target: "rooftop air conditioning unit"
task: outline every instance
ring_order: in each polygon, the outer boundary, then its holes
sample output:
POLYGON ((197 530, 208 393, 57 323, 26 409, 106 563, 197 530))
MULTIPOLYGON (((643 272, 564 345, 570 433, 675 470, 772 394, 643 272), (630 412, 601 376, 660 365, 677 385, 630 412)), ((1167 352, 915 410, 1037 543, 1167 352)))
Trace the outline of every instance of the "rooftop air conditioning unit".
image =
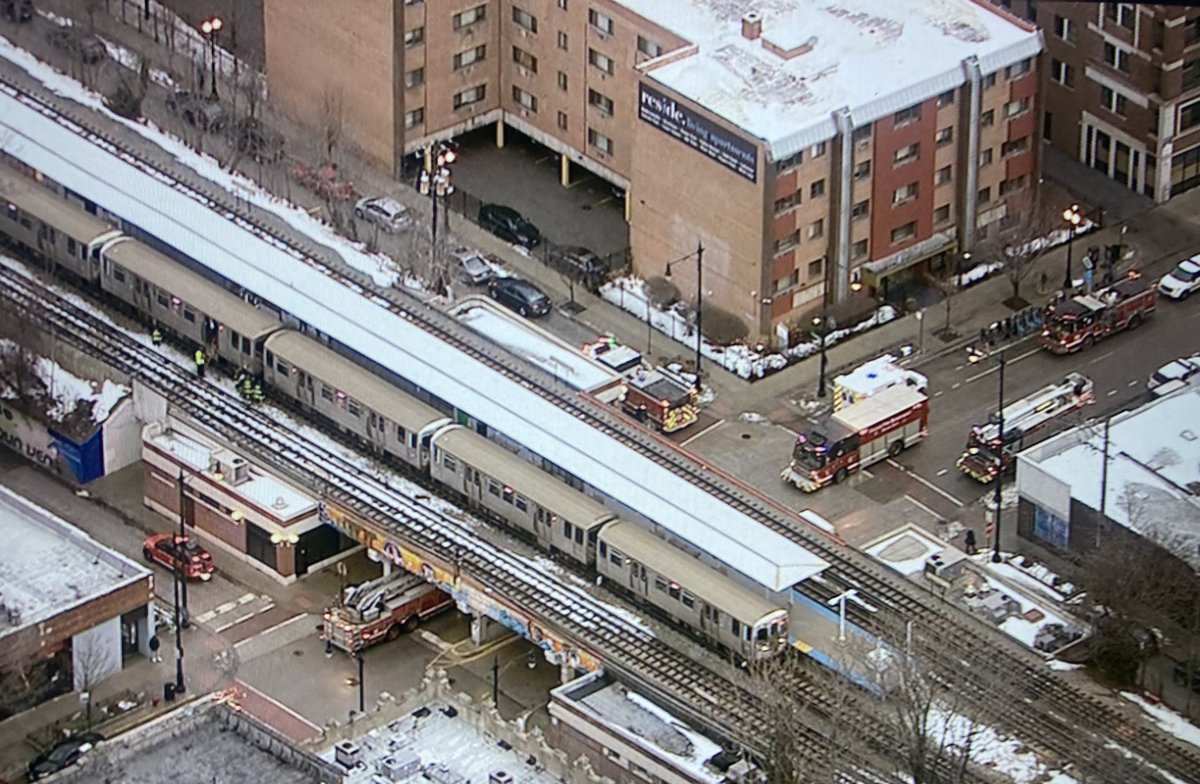
POLYGON ((363 755, 362 747, 350 740, 344 740, 338 742, 335 746, 335 761, 340 765, 347 768, 352 768, 358 765, 362 761, 363 755))

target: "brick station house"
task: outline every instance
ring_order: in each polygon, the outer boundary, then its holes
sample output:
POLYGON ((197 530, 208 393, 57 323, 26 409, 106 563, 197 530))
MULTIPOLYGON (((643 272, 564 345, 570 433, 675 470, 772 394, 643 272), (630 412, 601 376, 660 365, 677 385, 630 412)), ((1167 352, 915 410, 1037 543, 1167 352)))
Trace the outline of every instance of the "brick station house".
MULTIPOLYGON (((799 0, 763 4, 676 0, 362 0, 350 12, 324 0, 267 0, 264 9, 266 64, 272 102, 282 111, 318 129, 336 106, 348 141, 399 176, 406 155, 479 127, 493 126, 498 146, 515 130, 559 155, 564 186, 585 171, 623 188, 634 272, 645 278, 662 276, 666 263, 703 248, 704 301, 742 320, 753 339, 780 344, 824 302, 836 305, 861 286, 880 298, 901 302, 913 278, 948 271, 959 255, 1028 200, 1041 172, 1038 134, 1041 33, 1030 23, 985 0, 846 0, 835 5, 799 0)), ((696 265, 683 263, 671 275, 685 301, 696 301, 696 265)))

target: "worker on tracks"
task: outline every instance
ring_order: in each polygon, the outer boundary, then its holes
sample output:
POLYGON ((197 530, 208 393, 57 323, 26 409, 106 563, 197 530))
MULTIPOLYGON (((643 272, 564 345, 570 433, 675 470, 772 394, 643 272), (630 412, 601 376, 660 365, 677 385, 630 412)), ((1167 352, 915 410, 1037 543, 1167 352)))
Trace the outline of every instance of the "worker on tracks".
POLYGON ((194 359, 196 367, 196 373, 199 378, 203 378, 205 373, 206 356, 204 350, 201 348, 197 348, 194 354, 194 359))
POLYGON ((152 345, 157 348, 161 346, 163 341, 163 334, 160 328, 156 325, 151 333, 151 337, 152 345))

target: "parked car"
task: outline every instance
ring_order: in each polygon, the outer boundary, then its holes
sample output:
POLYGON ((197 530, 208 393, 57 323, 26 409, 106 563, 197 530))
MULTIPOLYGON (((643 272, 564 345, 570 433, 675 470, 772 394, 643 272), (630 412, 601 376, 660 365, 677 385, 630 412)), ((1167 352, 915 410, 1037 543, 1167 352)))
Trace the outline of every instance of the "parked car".
POLYGON ((90 751, 98 743, 104 740, 99 733, 86 732, 70 737, 34 758, 27 766, 27 778, 31 782, 45 778, 74 764, 90 751))
POLYGON ((535 285, 522 279, 510 277, 511 278, 494 278, 489 284, 489 295, 500 303, 523 316, 535 318, 548 315, 551 309, 551 302, 549 297, 535 285))
POLYGON ((588 282, 597 281, 604 276, 607 271, 604 261, 593 252, 586 248, 579 246, 555 246, 549 249, 547 260, 552 267, 579 280, 588 282))
POLYGON ((182 558, 183 573, 186 578, 207 581, 211 579, 216 570, 211 555, 190 537, 180 537, 176 534, 154 533, 145 539, 143 545, 143 555, 147 561, 154 562, 173 570, 178 569, 182 558))
POLYGON ((233 143, 239 152, 250 155, 255 161, 262 163, 275 163, 283 157, 284 140, 281 134, 268 127, 257 118, 245 117, 233 126, 233 143))
POLYGON ((458 262, 459 275, 472 284, 482 284, 493 278, 495 274, 495 270, 490 260, 479 252, 467 249, 458 249, 454 255, 458 262))
POLYGON ((520 245, 531 249, 541 241, 540 231, 535 226, 517 211, 507 206, 496 204, 482 204, 479 210, 478 221, 480 225, 505 241, 520 245))
POLYGON ((1165 364, 1152 374, 1147 383, 1147 389, 1151 390, 1158 394, 1165 394, 1179 388, 1184 383, 1195 377, 1200 377, 1200 353, 1189 357, 1182 357, 1165 364))
POLYGON ((354 213, 357 218, 375 224, 384 230, 390 232, 400 231, 411 225, 411 217, 407 208, 391 197, 367 197, 359 200, 355 206, 354 213))
POLYGON ((1173 270, 1162 277, 1159 284, 1159 293, 1171 299, 1181 300, 1200 289, 1200 255, 1180 262, 1173 270))
POLYGON ((177 90, 166 99, 166 107, 172 114, 178 116, 189 124, 206 131, 217 131, 224 127, 227 119, 224 110, 218 102, 208 97, 200 96, 185 90, 177 90))

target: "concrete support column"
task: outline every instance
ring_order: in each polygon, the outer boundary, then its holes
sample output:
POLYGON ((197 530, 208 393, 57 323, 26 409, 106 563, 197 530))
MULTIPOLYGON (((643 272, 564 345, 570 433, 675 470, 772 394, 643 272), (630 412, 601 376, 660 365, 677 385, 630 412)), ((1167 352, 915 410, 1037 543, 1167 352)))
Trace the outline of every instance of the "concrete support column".
POLYGON ((504 122, 501 120, 496 122, 496 144, 497 148, 503 148, 505 144, 505 127, 504 122))
POLYGON ((570 169, 570 161, 566 154, 562 154, 560 157, 560 184, 565 188, 570 186, 570 178, 571 174, 570 169))
POLYGON ((631 215, 632 195, 631 188, 625 191, 624 208, 624 218, 627 224, 631 222, 631 215))
POLYGON ((502 637, 507 633, 507 629, 486 616, 477 614, 472 616, 470 625, 472 642, 475 646, 479 646, 502 637))
POLYGON ((574 667, 569 662, 565 656, 563 660, 560 664, 560 683, 565 684, 571 682, 576 678, 576 672, 574 667))

